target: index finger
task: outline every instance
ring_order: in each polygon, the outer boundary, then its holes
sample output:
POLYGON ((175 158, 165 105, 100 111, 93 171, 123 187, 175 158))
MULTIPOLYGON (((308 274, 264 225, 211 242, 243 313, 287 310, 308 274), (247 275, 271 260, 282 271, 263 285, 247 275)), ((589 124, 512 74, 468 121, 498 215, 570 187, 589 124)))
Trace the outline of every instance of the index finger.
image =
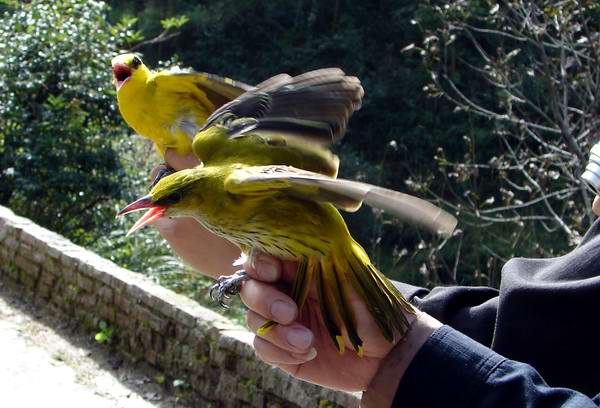
POLYGON ((266 282, 275 282, 281 277, 282 264, 279 259, 264 253, 253 250, 251 255, 244 264, 244 270, 254 279, 266 282))
POLYGON ((252 278, 266 282, 275 282, 280 279, 284 282, 291 283, 295 276, 298 266, 298 261, 283 260, 262 252, 257 251, 253 251, 250 257, 244 264, 244 268, 252 278))

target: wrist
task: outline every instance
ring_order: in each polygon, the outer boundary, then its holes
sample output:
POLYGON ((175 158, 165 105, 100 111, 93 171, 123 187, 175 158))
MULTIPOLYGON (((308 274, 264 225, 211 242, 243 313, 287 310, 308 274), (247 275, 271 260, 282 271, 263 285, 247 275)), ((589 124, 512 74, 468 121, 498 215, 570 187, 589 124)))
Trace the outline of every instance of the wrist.
POLYGON ((406 334, 390 351, 381 361, 379 368, 372 378, 366 391, 364 392, 361 406, 366 407, 386 407, 391 405, 398 386, 403 376, 413 359, 432 333, 442 326, 441 322, 423 312, 418 311, 409 329, 406 334))

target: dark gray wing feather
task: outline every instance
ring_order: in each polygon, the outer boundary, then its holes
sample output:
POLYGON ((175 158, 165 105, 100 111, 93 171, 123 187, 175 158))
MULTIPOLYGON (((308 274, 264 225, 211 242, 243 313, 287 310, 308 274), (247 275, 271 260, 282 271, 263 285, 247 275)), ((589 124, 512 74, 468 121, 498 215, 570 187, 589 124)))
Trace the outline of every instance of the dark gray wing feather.
POLYGON ((218 123, 227 127, 232 138, 251 130, 256 133, 277 133, 281 135, 297 136, 303 138, 309 138, 324 144, 335 142, 343 137, 349 119, 353 112, 360 108, 364 92, 360 82, 356 77, 348 76, 339 68, 329 68, 313 71, 294 77, 285 74, 281 74, 264 81, 251 90, 221 107, 210 116, 201 130, 218 123), (251 129, 246 126, 236 126, 236 119, 252 118, 257 120, 251 129))
POLYGON ((439 234, 447 237, 451 235, 457 223, 456 218, 442 209, 422 199, 396 191, 361 182, 333 178, 288 166, 256 166, 235 170, 226 182, 226 190, 235 194, 260 194, 280 191, 303 199, 322 202, 328 202, 339 208, 349 212, 353 212, 359 209, 363 203, 373 207, 378 208, 401 219, 424 227, 439 234))

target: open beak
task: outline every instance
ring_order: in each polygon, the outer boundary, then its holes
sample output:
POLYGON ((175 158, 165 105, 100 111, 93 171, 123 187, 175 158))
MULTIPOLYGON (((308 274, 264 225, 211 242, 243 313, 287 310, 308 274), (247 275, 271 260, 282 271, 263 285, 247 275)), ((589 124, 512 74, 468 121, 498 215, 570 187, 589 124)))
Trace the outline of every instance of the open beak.
POLYGON ((113 77, 114 81, 117 91, 131 78, 132 72, 131 68, 125 64, 121 63, 116 63, 112 65, 113 71, 113 77))
POLYGON ((152 202, 150 195, 146 195, 128 205, 117 213, 117 216, 122 216, 134 212, 149 209, 140 219, 139 218, 126 234, 127 237, 146 225, 152 224, 164 215, 168 207, 158 205, 152 202))

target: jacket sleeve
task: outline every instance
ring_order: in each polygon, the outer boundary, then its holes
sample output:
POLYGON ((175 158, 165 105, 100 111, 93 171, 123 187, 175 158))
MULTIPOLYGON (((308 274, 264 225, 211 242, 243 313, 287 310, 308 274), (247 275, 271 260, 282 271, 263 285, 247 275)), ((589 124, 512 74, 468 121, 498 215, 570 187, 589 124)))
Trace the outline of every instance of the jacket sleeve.
POLYGON ((600 306, 600 224, 598 220, 590 229, 577 248, 564 256, 546 259, 533 259, 515 258, 506 263, 502 271, 501 285, 499 290, 483 287, 440 287, 428 290, 396 282, 397 287, 420 309, 509 359, 524 362, 534 367, 550 385, 576 389, 590 396, 598 393, 600 381, 600 348, 598 344, 597 325, 600 306))
POLYGON ((581 393, 565 388, 555 388, 547 385, 536 370, 526 364, 507 359, 448 326, 443 326, 432 334, 416 355, 400 382, 392 406, 397 407, 413 406, 434 407, 529 407, 533 408, 554 406, 583 408, 588 407, 598 407, 600 394, 592 399, 581 393))

